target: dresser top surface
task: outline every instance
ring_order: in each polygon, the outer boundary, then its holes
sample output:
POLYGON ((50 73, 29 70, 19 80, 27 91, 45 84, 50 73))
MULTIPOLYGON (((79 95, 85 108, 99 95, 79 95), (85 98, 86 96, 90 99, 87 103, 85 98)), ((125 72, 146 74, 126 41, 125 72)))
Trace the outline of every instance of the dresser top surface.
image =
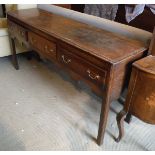
POLYGON ((144 43, 119 35, 116 34, 105 30, 97 28, 93 26, 82 23, 75 20, 58 15, 54 14, 38 9, 34 8, 36 9, 27 9, 8 12, 8 19, 13 18, 14 21, 21 22, 21 23, 24 27, 28 26, 39 30, 46 34, 48 34, 67 43, 85 51, 92 55, 93 55, 101 59, 107 60, 108 61, 112 63, 116 63, 136 54, 146 50, 144 43))
POLYGON ((144 72, 150 73, 155 75, 155 56, 150 55, 146 57, 135 62, 134 65, 135 66, 141 70, 146 71, 144 72))

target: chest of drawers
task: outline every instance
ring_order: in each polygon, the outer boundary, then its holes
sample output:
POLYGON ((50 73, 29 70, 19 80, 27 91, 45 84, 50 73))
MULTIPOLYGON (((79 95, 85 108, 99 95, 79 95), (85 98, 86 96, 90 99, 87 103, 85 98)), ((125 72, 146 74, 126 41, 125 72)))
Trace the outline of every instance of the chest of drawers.
POLYGON ((121 140, 124 134, 124 127, 123 122, 126 115, 127 114, 133 115, 138 118, 147 123, 151 124, 155 124, 155 56, 150 55, 134 63, 133 64, 131 77, 128 91, 127 96, 123 110, 117 115, 117 122, 119 130, 119 135, 117 139, 115 140, 118 142, 121 140))

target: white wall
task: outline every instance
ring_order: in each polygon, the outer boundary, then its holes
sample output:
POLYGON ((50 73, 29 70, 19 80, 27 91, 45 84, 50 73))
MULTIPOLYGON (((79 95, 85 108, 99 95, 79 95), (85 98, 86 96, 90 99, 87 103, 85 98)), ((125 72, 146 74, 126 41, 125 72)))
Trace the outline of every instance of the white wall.
MULTIPOLYGON (((9 41, 8 33, 8 29, 6 28, 0 28, 0 57, 2 57, 6 56, 11 55, 11 49, 9 41)), ((36 8, 37 6, 37 4, 19 4, 15 5, 11 4, 7 4, 6 8, 8 11, 14 9, 12 10, 19 9, 17 10, 21 9, 36 8)), ((19 53, 27 51, 27 49, 23 47, 18 44, 17 43, 16 49, 18 54, 19 53)))
POLYGON ((18 4, 17 6, 17 10, 23 9, 36 8, 37 8, 37 4, 18 4))

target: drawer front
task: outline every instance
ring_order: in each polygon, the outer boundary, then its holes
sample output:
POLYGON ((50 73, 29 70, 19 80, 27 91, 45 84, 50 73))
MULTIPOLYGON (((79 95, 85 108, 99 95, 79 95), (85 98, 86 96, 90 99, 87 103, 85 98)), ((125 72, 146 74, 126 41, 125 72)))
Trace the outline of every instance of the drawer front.
POLYGON ((22 40, 22 42, 26 42, 27 40, 27 31, 22 27, 13 22, 8 20, 8 24, 9 30, 10 35, 11 35, 17 39, 17 40, 21 42, 22 40))
POLYGON ((28 40, 31 46, 35 48, 36 49, 41 50, 42 48, 42 46, 41 37, 40 37, 34 33, 30 32, 28 32, 28 40))
POLYGON ((11 36, 12 34, 14 37, 17 31, 17 25, 14 23, 8 20, 8 30, 11 36))
POLYGON ((82 51, 82 50, 70 45, 63 42, 59 42, 59 47, 62 49, 64 49, 68 51, 69 52, 74 53, 74 55, 78 56, 84 59, 85 60, 89 61, 90 63, 96 65, 94 66, 99 66, 97 67, 104 69, 102 70, 110 71, 111 65, 111 63, 107 62, 97 58, 96 57, 91 55, 86 52, 82 51))
POLYGON ((48 56, 53 58, 56 59, 56 44, 51 41, 50 41, 46 39, 42 39, 43 44, 42 49, 43 52, 44 50, 44 53, 48 56))
POLYGON ((72 54, 64 49, 58 49, 57 56, 59 62, 64 65, 68 68, 77 73, 84 78, 90 81, 96 85, 101 88, 103 88, 104 83, 105 85, 106 75, 106 71, 99 68, 91 64, 85 60, 80 58, 80 57, 77 56, 72 54))
POLYGON ((43 38, 43 37, 40 36, 32 32, 28 32, 28 38, 29 42, 32 47, 40 52, 47 58, 50 58, 48 59, 52 58, 56 59, 56 44, 51 41, 48 40, 43 38))

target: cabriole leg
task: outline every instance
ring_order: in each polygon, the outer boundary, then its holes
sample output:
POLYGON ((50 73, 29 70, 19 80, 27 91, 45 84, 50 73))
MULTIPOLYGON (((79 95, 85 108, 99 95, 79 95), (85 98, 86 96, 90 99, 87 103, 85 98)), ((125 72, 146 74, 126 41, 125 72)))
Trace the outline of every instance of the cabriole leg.
POLYGON ((132 120, 132 116, 129 112, 126 116, 125 120, 129 125, 132 120))
POLYGON ((119 135, 118 138, 115 139, 116 142, 119 142, 122 138, 124 135, 124 119, 126 115, 126 113, 123 109, 120 113, 119 112, 116 118, 119 131, 119 135))

